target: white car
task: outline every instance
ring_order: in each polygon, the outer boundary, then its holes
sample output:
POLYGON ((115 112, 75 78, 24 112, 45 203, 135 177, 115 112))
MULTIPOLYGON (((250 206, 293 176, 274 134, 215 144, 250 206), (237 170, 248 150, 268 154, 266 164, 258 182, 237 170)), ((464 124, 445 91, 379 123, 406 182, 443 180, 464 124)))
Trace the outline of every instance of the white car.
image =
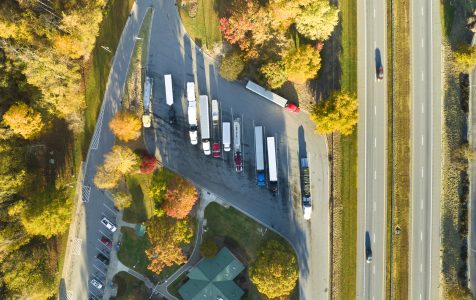
POLYGON ((110 221, 105 217, 103 217, 101 221, 102 224, 106 227, 112 232, 115 232, 117 229, 117 227, 110 221))
POLYGON ((103 288, 103 284, 97 280, 96 279, 92 279, 90 282, 94 287, 100 290, 103 288))

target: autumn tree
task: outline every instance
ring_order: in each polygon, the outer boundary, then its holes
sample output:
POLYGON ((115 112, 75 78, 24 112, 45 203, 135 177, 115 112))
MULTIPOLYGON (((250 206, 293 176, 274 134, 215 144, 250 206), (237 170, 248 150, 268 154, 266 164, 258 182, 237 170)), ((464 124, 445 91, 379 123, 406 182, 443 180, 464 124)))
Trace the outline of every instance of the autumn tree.
POLYGON ((139 118, 135 115, 131 113, 126 111, 127 112, 119 112, 113 117, 109 123, 109 127, 116 137, 124 141, 135 140, 139 138, 141 134, 141 122, 139 118))
POLYGON ((215 256, 219 250, 217 245, 213 239, 206 239, 200 246, 200 253, 202 257, 211 258, 215 256))
POLYGON ((470 45, 461 45, 455 52, 454 50, 454 55, 456 68, 461 72, 470 72, 476 65, 476 48, 470 45))
POLYGON ((21 221, 27 232, 32 235, 39 235, 48 238, 66 232, 69 226, 70 221, 72 204, 67 194, 62 190, 46 190, 32 196, 29 200, 24 212, 23 212, 21 221))
POLYGON ((286 73, 289 80, 295 83, 300 84, 304 84, 308 80, 316 77, 319 70, 321 66, 321 60, 319 52, 316 49, 309 45, 305 45, 291 50, 285 55, 284 60, 284 64, 286 73))
POLYGON ((140 167, 140 172, 144 174, 151 174, 155 169, 157 165, 157 160, 155 156, 153 155, 145 155, 142 159, 142 161, 140 167))
POLYGON ((276 89, 282 86, 287 80, 287 76, 285 68, 283 63, 281 62, 271 62, 266 64, 260 68, 260 72, 266 79, 267 85, 272 89, 276 89))
POLYGON ((337 24, 339 19, 338 15, 339 11, 338 8, 333 5, 328 1, 324 0, 316 0, 303 7, 301 11, 297 15, 295 20, 297 31, 307 38, 313 40, 324 41, 328 39, 337 24))
POLYGON ((23 246, 18 250, 7 255, 2 261, 0 269, 2 273, 2 280, 6 289, 2 291, 2 295, 7 299, 48 299, 53 296, 56 291, 55 286, 55 280, 54 275, 56 270, 53 269, 49 263, 49 254, 45 246, 37 242, 33 242, 28 245, 23 246))
POLYGON ((189 243, 192 236, 190 225, 186 220, 174 221, 173 219, 166 217, 154 217, 148 221, 147 232, 151 247, 146 250, 146 254, 150 262, 148 269, 158 274, 166 267, 176 264, 181 264, 185 263, 187 259, 182 250, 181 247, 189 243))
POLYGON ((295 286, 298 279, 298 269, 296 257, 290 248, 275 240, 269 240, 259 248, 256 260, 249 268, 249 276, 251 280, 256 286, 259 292, 270 298, 275 298, 288 295, 291 293, 295 286))
POLYGON ((114 203, 115 205, 118 209, 122 209, 130 207, 132 204, 132 196, 130 193, 121 191, 113 194, 114 203))
POLYGON ((94 180, 95 185, 99 188, 107 189, 114 188, 118 183, 122 176, 127 174, 133 171, 137 167, 139 160, 138 156, 134 153, 131 149, 124 146, 115 145, 109 153, 105 154, 105 159, 103 165, 98 166, 96 174, 94 180))
POLYGON ((339 132, 344 135, 348 135, 352 133, 358 120, 358 103, 355 95, 345 92, 333 92, 330 97, 323 102, 315 105, 312 107, 310 115, 311 120, 316 124, 316 132, 320 134, 328 134, 334 132, 339 132))
POLYGON ((20 135, 26 139, 31 139, 37 137, 41 132, 44 127, 44 124, 40 113, 36 111, 25 103, 17 102, 8 109, 3 116, 2 123, 7 126, 15 133, 20 135))
POLYGON ((221 76, 225 79, 229 81, 237 80, 239 76, 244 69, 245 65, 243 58, 240 52, 236 50, 232 50, 227 53, 221 61, 219 71, 221 76))
POLYGON ((168 216, 178 219, 184 219, 188 215, 198 198, 198 194, 196 188, 181 176, 176 175, 168 182, 168 186, 163 205, 163 208, 168 216))
POLYGON ((0 141, 0 203, 4 202, 22 190, 27 182, 27 175, 26 164, 24 158, 25 153, 24 152, 23 147, 14 144, 10 141, 0 141))

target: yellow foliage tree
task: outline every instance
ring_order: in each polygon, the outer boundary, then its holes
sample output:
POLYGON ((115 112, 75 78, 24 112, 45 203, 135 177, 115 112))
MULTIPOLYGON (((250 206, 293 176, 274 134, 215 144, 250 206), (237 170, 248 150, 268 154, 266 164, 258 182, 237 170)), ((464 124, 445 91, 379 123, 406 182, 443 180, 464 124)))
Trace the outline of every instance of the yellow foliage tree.
POLYGON ((103 165, 99 166, 95 175, 94 180, 95 185, 99 188, 108 189, 116 187, 118 183, 122 176, 127 174, 134 170, 138 165, 139 161, 139 157, 129 148, 122 146, 115 145, 109 153, 105 154, 105 159, 103 165))
POLYGON ((337 24, 339 19, 338 15, 339 11, 337 7, 329 3, 331 2, 324 0, 317 0, 312 2, 308 5, 304 6, 296 18, 296 27, 297 31, 309 39, 323 41, 328 39, 337 24))
POLYGON ((251 280, 256 286, 259 292, 270 298, 274 298, 289 295, 294 288, 298 279, 298 270, 296 257, 290 248, 275 240, 270 240, 259 248, 256 260, 249 268, 249 276, 251 280))
POLYGON ((315 104, 311 110, 310 118, 316 125, 315 131, 320 134, 328 134, 334 132, 339 132, 344 135, 348 135, 352 133, 358 120, 358 103, 355 95, 345 92, 334 92, 324 103, 315 104))
POLYGON ((455 62, 457 69, 461 72, 470 72, 476 65, 476 48, 470 45, 464 45, 459 47, 459 49, 454 52, 455 62))
POLYGON ((129 112, 119 112, 112 118, 109 124, 111 130, 117 138, 124 141, 135 140, 140 137, 141 133, 141 122, 137 116, 129 112))
POLYGON ((40 113, 31 108, 27 104, 18 102, 11 106, 7 112, 3 116, 3 124, 9 127, 15 133, 20 135, 26 139, 31 139, 37 137, 41 132, 44 126, 40 113))
POLYGON ((305 45, 292 50, 285 54, 284 61, 285 71, 288 77, 288 80, 298 84, 304 84, 308 80, 316 77, 319 70, 321 66, 321 60, 320 53, 316 49, 309 45, 305 45))

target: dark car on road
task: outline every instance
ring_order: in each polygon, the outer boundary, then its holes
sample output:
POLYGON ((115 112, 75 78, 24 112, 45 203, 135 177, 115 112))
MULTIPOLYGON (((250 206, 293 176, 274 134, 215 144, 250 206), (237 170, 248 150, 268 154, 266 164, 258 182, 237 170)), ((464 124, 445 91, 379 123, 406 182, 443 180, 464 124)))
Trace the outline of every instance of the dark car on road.
POLYGON ((366 250, 366 261, 367 263, 371 263, 372 261, 372 251, 369 245, 368 247, 367 245, 366 250))
POLYGON ((101 253, 100 253, 95 257, 104 264, 107 265, 109 265, 109 260, 106 256, 101 253))
POLYGON ((100 240, 102 244, 109 248, 112 248, 112 244, 111 239, 110 241, 107 237, 103 236, 102 236, 100 240))

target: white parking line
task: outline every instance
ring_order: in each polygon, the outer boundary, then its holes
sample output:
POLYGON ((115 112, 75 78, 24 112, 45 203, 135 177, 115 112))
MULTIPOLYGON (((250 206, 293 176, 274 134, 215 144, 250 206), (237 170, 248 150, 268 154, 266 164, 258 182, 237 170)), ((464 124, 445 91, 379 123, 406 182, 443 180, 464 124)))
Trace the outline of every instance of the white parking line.
POLYGON ((376 148, 377 144, 377 140, 375 136, 374 141, 374 148, 376 148))
POLYGON ((90 193, 91 191, 91 187, 89 186, 84 185, 82 188, 82 201, 86 203, 89 202, 90 193))
POLYGON ((109 210, 115 215, 117 214, 117 211, 111 208, 107 205, 104 203, 103 202, 103 206, 107 208, 109 210))
POLYGON ((424 48, 424 40, 422 37, 421 43, 421 47, 424 48))
POLYGON ((97 269, 99 272, 105 276, 106 274, 100 269, 95 265, 93 263, 93 267, 97 269))
POLYGON ((424 175, 424 169, 422 166, 421 171, 421 176, 423 179, 424 175))
POLYGON ((82 240, 77 238, 75 238, 75 240, 73 242, 72 249, 72 253, 75 255, 80 255, 81 253, 82 240))
POLYGON ((374 170, 374 180, 378 179, 377 178, 376 170, 374 170))
POLYGON ((378 114, 377 113, 377 109, 375 104, 374 106, 374 115, 378 114))
POLYGON ((422 70, 421 76, 421 80, 424 81, 424 73, 422 70))
POLYGON ((421 139, 421 145, 424 145, 424 137, 422 134, 421 139))
POLYGON ((103 236, 107 237, 111 236, 110 235, 109 231, 108 234, 104 233, 101 229, 99 230, 98 230, 103 236))
POLYGON ((424 105, 422 102, 421 107, 421 113, 424 114, 424 105))
POLYGON ((374 7, 373 14, 374 19, 376 16, 376 10, 374 7))
POLYGON ((109 253, 106 252, 101 249, 100 250, 97 246, 96 249, 97 250, 106 256, 109 256, 109 253))
POLYGON ((423 210, 424 204, 423 199, 421 199, 421 210, 423 210))
POLYGON ((423 17, 424 13, 424 9, 425 8, 421 7, 421 14, 423 17))
POLYGON ((421 242, 423 239, 423 233, 421 231, 421 242))
POLYGON ((422 272, 422 264, 420 264, 420 272, 422 272))
POLYGON ((373 235, 373 243, 375 243, 376 239, 376 237, 374 233, 373 235))

